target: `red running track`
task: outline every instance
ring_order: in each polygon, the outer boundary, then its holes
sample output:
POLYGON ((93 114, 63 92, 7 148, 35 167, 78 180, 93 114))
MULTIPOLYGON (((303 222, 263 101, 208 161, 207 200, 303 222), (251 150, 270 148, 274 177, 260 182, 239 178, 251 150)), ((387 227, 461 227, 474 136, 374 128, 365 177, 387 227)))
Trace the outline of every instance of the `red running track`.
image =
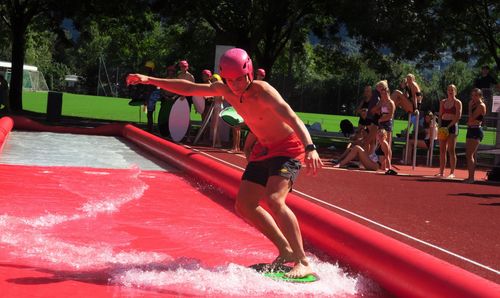
MULTIPOLYGON (((498 292, 498 286, 481 278, 419 251, 347 219, 330 212, 295 196, 290 194, 288 201, 300 219, 304 234, 310 243, 326 252, 339 258, 362 271, 366 271, 386 288, 397 295, 409 297, 441 297, 445 296, 460 297, 494 297, 498 292)), ((233 197, 238 185, 234 183, 234 171, 215 165, 213 161, 204 159, 197 154, 183 148, 174 148, 172 144, 143 132, 131 126, 126 126, 123 134, 129 139, 142 145, 158 155, 164 157, 176 165, 185 168, 187 174, 195 173, 213 185, 217 185, 233 197), (206 170, 200 172, 200 167, 206 170)))

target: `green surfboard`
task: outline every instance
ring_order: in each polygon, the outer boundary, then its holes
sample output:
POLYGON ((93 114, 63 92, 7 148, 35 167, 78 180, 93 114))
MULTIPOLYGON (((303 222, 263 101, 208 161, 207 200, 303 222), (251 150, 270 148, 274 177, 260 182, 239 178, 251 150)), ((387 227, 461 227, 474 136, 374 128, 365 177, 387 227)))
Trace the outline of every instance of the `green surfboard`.
POLYGON ((249 267, 253 269, 265 276, 275 280, 288 282, 299 283, 308 283, 318 281, 319 277, 315 274, 311 274, 301 278, 289 278, 284 275, 289 272, 293 267, 282 265, 275 266, 271 264, 265 263, 255 264, 249 267))
POLYGON ((219 115, 228 125, 233 126, 240 126, 244 124, 244 120, 236 111, 232 106, 231 106, 222 110, 219 115))

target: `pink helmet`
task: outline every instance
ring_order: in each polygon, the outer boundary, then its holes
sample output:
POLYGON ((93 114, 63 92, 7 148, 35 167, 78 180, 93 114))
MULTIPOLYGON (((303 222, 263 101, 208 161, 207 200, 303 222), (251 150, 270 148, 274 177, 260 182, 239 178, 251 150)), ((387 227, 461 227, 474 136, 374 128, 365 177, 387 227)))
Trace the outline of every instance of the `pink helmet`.
POLYGON ((202 74, 207 75, 209 77, 213 76, 212 75, 212 72, 210 70, 206 69, 202 71, 202 74))
POLYGON ((245 75, 249 75, 250 80, 253 80, 253 67, 251 59, 245 50, 238 48, 234 48, 225 52, 221 57, 219 62, 219 66, 220 74, 223 78, 230 79, 234 79, 245 75))

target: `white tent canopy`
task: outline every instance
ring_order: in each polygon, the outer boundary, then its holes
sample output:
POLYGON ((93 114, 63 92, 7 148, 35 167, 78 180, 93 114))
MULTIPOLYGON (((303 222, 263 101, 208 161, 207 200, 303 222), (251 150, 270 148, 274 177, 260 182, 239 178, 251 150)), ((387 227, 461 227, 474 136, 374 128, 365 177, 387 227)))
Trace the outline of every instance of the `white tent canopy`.
MULTIPOLYGON (((12 65, 11 66, 11 62, 0 61, 0 68, 4 68, 11 69, 12 65)), ((35 66, 27 65, 23 65, 23 69, 25 70, 32 71, 38 71, 38 68, 35 66)))

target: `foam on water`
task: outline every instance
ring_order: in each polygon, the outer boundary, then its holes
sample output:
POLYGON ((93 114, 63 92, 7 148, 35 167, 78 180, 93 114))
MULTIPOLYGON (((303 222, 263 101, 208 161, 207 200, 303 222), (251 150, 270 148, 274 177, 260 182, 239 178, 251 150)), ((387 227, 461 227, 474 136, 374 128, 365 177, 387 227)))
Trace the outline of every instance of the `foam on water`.
MULTIPOLYGON (((70 175, 51 173, 50 179, 62 189, 71 194, 76 201, 73 205, 57 206, 50 210, 43 210, 32 216, 15 216, 7 212, 0 216, 0 256, 4 250, 16 264, 20 262, 55 272, 60 276, 104 276, 104 282, 130 289, 140 289, 160 293, 165 292, 183 295, 249 297, 253 296, 334 297, 358 296, 371 291, 371 283, 360 276, 348 276, 338 265, 322 261, 310 254, 310 260, 320 280, 314 283, 302 284, 274 281, 244 266, 229 262, 222 265, 211 265, 194 258, 171 256, 175 253, 131 248, 128 243, 134 239, 126 233, 120 236, 119 225, 111 215, 118 212, 128 203, 142 198, 148 187, 144 180, 156 178, 150 175, 141 176, 139 168, 133 168, 122 175, 115 175, 110 179, 101 180, 108 175, 103 171, 85 171, 85 183, 70 175), (83 226, 82 230, 73 231, 83 226)), ((177 245, 176 240, 189 240, 196 251, 203 251, 203 245, 210 244, 216 252, 223 252, 222 260, 242 257, 267 260, 274 258, 273 250, 259 250, 259 242, 265 241, 262 235, 255 235, 255 229, 247 225, 234 223, 229 225, 216 215, 229 210, 216 211, 209 209, 212 205, 195 204, 189 208, 192 213, 168 221, 172 214, 181 212, 176 204, 187 204, 184 197, 182 201, 172 197, 167 205, 154 206, 147 210, 161 209, 161 216, 156 218, 149 214, 146 221, 136 224, 140 228, 154 226, 161 232, 160 237, 173 241, 173 246, 177 245), (246 244, 231 239, 229 235, 254 235, 246 244), (175 222, 184 220, 193 225, 180 228, 175 222), (218 231, 225 231, 226 237, 213 237, 218 231)), ((146 202, 142 207, 152 204, 146 202)), ((175 187, 170 187, 175 194, 175 187)))
MULTIPOLYGON (((5 214, 0 216, 0 244, 11 246, 10 255, 26 258, 34 258, 52 263, 69 265, 74 268, 87 268, 109 264, 133 264, 145 262, 153 262, 165 260, 166 256, 156 253, 134 252, 113 252, 113 247, 104 243, 99 243, 87 245, 77 245, 58 239, 57 235, 52 235, 44 231, 59 225, 69 222, 93 218, 101 214, 107 214, 116 212, 126 203, 141 198, 144 192, 148 187, 143 181, 138 178, 141 172, 139 168, 133 166, 127 174, 112 182, 87 179, 84 186, 80 181, 62 175, 57 177, 59 186, 69 192, 73 193, 82 198, 82 204, 74 209, 67 211, 67 214, 57 214, 46 211, 43 215, 32 217, 18 217, 5 214), (103 193, 102 186, 96 184, 105 183, 110 190, 103 193)), ((94 175, 93 171, 85 174, 94 175)))
POLYGON ((177 269, 174 263, 163 267, 145 269, 133 268, 117 272, 113 276, 112 282, 130 287, 134 287, 158 290, 176 290, 185 295, 210 295, 214 296, 225 295, 246 297, 253 296, 266 296, 270 294, 277 296, 307 297, 334 296, 339 297, 357 295, 358 277, 347 277, 338 266, 322 262, 312 256, 311 262, 321 279, 317 282, 304 284, 272 280, 253 270, 236 264, 230 264, 213 268, 205 268, 196 263, 181 264, 177 269))

